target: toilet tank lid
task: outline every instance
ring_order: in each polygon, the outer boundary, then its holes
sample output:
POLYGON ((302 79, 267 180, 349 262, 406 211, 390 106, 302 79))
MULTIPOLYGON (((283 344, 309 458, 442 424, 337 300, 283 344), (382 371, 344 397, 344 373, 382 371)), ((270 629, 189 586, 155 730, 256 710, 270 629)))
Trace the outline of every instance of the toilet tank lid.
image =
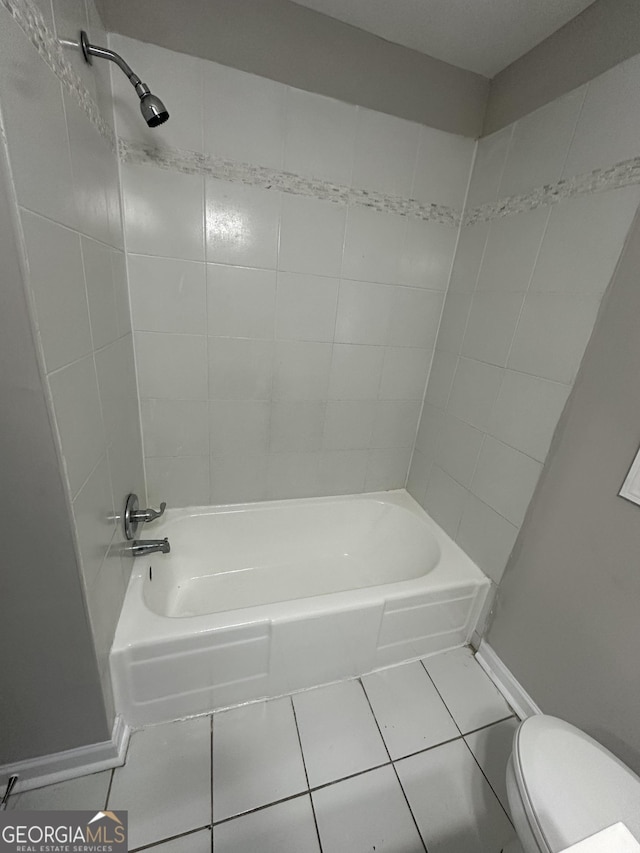
POLYGON ((516 777, 528 815, 552 852, 560 851, 617 822, 624 823, 636 839, 640 842, 640 778, 603 746, 571 724, 547 715, 537 715, 524 720, 514 736, 513 760, 516 777))

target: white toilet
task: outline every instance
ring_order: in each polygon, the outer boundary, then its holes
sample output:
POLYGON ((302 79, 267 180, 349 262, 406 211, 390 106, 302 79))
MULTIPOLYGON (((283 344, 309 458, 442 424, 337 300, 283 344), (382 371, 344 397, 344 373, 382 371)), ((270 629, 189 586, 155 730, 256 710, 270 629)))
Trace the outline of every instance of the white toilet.
POLYGON ((514 825, 525 853, 557 853, 617 822, 622 822, 640 843, 640 778, 600 744, 575 727, 559 719, 544 714, 527 718, 517 729, 507 770, 507 790, 514 825))

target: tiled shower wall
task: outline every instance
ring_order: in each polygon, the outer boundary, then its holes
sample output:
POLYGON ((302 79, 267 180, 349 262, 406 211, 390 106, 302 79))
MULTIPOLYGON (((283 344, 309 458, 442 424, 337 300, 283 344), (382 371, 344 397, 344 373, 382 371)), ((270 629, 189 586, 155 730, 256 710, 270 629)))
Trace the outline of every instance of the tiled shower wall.
MULTIPOLYGON (((25 254, 28 294, 65 470, 68 496, 73 515, 86 598, 107 707, 113 719, 108 657, 132 562, 118 554, 123 540, 115 518, 128 491, 145 494, 129 306, 123 248, 117 154, 81 108, 77 95, 70 92, 29 39, 35 28, 30 2, 14 4, 23 16, 24 29, 0 4, 0 104, 4 140, 7 146, 25 254)), ((80 28, 89 29, 97 42, 107 39, 92 1, 39 0, 47 39, 77 39, 80 28)), ((106 119, 112 114, 108 67, 86 67, 77 49, 64 51, 64 63, 69 63, 106 119)))
MULTIPOLYGON (((499 582, 537 482, 555 428, 574 381, 605 290, 610 281, 640 197, 637 185, 597 192, 583 191, 593 184, 615 185, 614 173, 598 173, 596 180, 571 179, 636 158, 640 150, 640 58, 634 58, 479 143, 467 204, 467 219, 477 220, 462 230, 439 333, 407 489, 495 582, 499 582), (542 186, 547 203, 534 207, 542 186), (580 193, 567 190, 573 184, 581 186, 580 193)), ((633 164, 625 164, 616 173, 629 173, 633 164)))
POLYGON ((149 498, 176 506, 355 492, 404 487, 457 237, 456 217, 463 205, 475 142, 116 35, 110 42, 165 101, 172 119, 159 129, 146 130, 123 75, 114 78, 117 132, 124 139, 149 145, 144 160, 122 166, 126 238, 149 498), (247 179, 255 184, 255 166, 272 171, 274 186, 261 178, 260 186, 211 178, 193 151, 250 164, 247 179), (356 203, 335 203, 317 197, 353 188, 390 196, 382 213, 364 206, 369 197, 363 192, 356 203), (412 198, 423 204, 419 217, 389 213, 412 198), (280 192, 284 180, 295 185, 295 193, 280 192), (455 209, 440 213, 431 204, 455 209))

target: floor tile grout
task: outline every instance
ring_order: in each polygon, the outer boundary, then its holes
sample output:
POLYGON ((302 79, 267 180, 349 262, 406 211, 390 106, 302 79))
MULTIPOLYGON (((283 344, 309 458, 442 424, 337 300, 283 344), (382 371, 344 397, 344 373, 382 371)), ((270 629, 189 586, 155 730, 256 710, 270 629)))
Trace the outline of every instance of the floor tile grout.
POLYGON ((307 786, 312 812, 320 853, 323 853, 322 843, 320 836, 315 807, 311 793, 307 768, 297 717, 293 696, 290 696, 291 705, 298 739, 307 786))
POLYGON ((428 853, 425 841, 420 831, 419 827, 408 798, 401 781, 385 739, 381 728, 361 677, 359 681, 374 719, 377 728, 391 762, 394 774, 396 778, 412 819, 414 825, 423 846, 425 853, 428 853))
POLYGON ((129 853, 138 853, 138 851, 149 850, 171 841, 192 835, 198 832, 206 830, 211 830, 212 828, 211 824, 205 824, 184 832, 157 840, 149 844, 143 845, 132 849, 129 853))

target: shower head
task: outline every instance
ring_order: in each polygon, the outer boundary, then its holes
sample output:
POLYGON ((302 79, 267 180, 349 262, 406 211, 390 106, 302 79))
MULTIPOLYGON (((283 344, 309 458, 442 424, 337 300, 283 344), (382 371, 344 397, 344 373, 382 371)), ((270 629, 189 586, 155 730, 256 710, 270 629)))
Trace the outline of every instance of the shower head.
POLYGON ((149 127, 155 127, 167 121, 169 117, 169 113, 161 100, 150 92, 141 97, 140 103, 140 107, 142 115, 149 127))
POLYGON ((149 127, 155 127, 167 121, 169 117, 169 113, 161 100, 150 92, 149 87, 143 83, 121 56, 113 51, 90 43, 87 34, 83 29, 80 34, 80 45, 86 62, 92 65, 92 57, 95 56, 113 61, 125 74, 135 89, 140 99, 140 107, 142 115, 149 127))

